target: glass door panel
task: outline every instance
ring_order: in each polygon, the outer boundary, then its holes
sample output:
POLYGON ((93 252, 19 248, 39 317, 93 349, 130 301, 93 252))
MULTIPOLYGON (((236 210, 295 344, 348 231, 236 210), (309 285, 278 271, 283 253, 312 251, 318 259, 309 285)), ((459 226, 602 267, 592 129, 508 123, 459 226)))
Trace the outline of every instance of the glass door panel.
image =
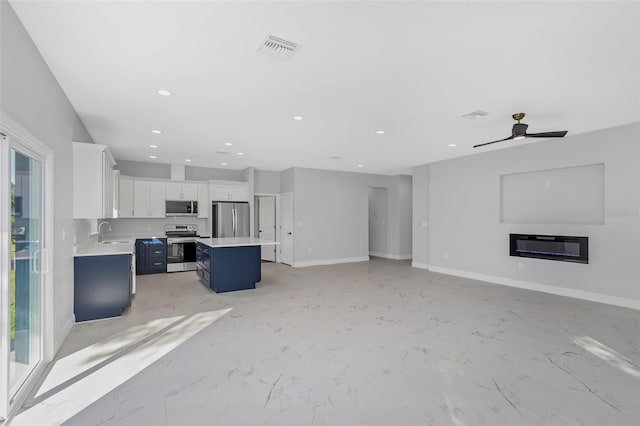
POLYGON ((43 237, 42 206, 43 197, 42 184, 42 162, 12 147, 9 154, 10 168, 10 239, 9 316, 9 398, 13 397, 42 358, 42 281, 41 254, 43 237))

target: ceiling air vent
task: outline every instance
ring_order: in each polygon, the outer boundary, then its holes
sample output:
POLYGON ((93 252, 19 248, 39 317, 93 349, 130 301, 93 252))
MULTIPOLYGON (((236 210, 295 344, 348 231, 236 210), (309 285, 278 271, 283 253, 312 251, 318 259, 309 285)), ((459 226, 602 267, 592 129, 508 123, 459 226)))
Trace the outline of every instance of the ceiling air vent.
POLYGON ((480 110, 477 110, 463 115, 460 117, 467 119, 474 119, 488 115, 488 112, 480 110))
POLYGON ((300 45, 274 36, 269 34, 258 48, 257 51, 264 54, 271 56, 277 57, 283 59, 288 59, 294 54, 296 50, 300 45))

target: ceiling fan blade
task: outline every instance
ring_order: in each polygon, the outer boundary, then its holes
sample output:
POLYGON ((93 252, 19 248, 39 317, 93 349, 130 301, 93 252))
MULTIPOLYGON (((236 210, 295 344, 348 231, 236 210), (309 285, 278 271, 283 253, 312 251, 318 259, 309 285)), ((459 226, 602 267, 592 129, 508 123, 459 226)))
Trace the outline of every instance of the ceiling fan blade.
POLYGON ((537 138, 547 138, 560 137, 564 137, 567 133, 567 131, 556 131, 554 132, 550 132, 536 133, 528 134, 530 133, 525 134, 526 137, 537 138))
POLYGON ((474 145, 473 148, 475 148, 491 144, 504 141, 511 140, 513 139, 513 136, 508 137, 503 139, 490 142, 474 145))

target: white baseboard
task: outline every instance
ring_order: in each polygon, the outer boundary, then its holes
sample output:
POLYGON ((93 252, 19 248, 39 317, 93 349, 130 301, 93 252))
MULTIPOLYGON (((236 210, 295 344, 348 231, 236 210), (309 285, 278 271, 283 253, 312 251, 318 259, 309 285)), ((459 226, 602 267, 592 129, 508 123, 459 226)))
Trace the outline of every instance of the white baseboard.
POLYGON ((54 353, 57 353, 61 346, 64 341, 70 332, 72 328, 75 323, 75 315, 71 313, 71 315, 66 322, 60 332, 55 334, 54 349, 54 353))
POLYGON ((429 264, 413 261, 412 262, 411 266, 417 268, 430 270, 430 266, 429 264))
POLYGON ((346 258, 321 260, 300 262, 294 262, 293 268, 313 266, 329 265, 345 263, 351 263, 358 262, 369 261, 369 256, 364 256, 362 257, 346 258))
POLYGON ((439 267, 413 261, 412 266, 418 268, 427 269, 434 272, 498 284, 513 287, 541 292, 601 303, 633 309, 640 310, 640 300, 632 299, 579 290, 532 282, 497 276, 488 275, 448 268, 439 267))
POLYGON ((370 251, 368 255, 378 257, 396 260, 405 260, 412 259, 412 255, 400 255, 384 253, 380 252, 370 251))

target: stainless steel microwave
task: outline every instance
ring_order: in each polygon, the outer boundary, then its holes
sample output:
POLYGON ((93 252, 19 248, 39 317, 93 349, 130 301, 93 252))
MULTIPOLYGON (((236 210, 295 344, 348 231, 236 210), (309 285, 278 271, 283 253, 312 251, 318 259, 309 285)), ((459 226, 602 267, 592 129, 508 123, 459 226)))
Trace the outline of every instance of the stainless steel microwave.
POLYGON ((198 212, 198 201, 166 201, 166 205, 165 216, 197 216, 198 212))

